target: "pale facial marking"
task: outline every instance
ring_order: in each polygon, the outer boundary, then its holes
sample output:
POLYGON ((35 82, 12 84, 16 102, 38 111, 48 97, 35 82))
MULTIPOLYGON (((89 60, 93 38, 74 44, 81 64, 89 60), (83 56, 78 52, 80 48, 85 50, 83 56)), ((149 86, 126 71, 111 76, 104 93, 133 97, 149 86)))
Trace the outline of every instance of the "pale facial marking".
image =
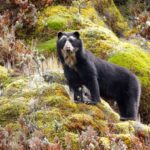
POLYGON ((61 40, 65 38, 66 39, 68 38, 66 37, 68 36, 64 35, 58 40, 61 40))
POLYGON ((69 39, 75 40, 76 38, 74 36, 70 36, 69 39))
POLYGON ((64 35, 63 35, 60 39, 60 40, 65 39, 66 41, 63 48, 62 49, 62 54, 64 58, 65 64, 67 64, 70 68, 71 66, 71 68, 75 66, 73 65, 75 65, 77 60, 76 59, 76 52, 78 49, 74 47, 70 41, 68 40, 73 40, 73 41, 77 39, 73 36, 66 37, 68 36, 64 35))
POLYGON ((62 50, 62 54, 64 58, 65 64, 66 64, 70 67, 73 67, 76 63, 76 50, 75 52, 74 48, 71 43, 67 40, 65 44, 63 49, 62 50))
POLYGON ((74 48, 71 43, 67 40, 65 44, 63 49, 66 50, 70 50, 68 51, 73 52, 74 48))

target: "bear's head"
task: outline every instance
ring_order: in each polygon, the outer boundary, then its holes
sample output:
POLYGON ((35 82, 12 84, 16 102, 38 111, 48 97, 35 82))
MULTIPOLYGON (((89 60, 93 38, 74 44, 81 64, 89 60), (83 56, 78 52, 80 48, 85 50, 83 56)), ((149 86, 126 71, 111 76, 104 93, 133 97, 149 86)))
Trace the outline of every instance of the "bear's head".
POLYGON ((82 39, 81 41, 79 32, 75 31, 77 32, 60 32, 58 33, 57 44, 57 52, 60 59, 63 64, 65 63, 66 64, 71 67, 75 65, 76 61, 76 57, 77 53, 80 53, 78 52, 82 51, 82 39))

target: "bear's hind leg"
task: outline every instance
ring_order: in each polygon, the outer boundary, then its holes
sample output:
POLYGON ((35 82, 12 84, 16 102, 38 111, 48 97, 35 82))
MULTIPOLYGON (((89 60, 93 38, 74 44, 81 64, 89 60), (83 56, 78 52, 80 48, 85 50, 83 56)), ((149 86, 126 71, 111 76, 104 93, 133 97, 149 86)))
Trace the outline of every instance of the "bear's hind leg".
POLYGON ((120 113, 120 120, 124 121, 127 120, 135 120, 137 119, 138 107, 138 101, 134 98, 124 98, 120 99, 117 101, 120 113))

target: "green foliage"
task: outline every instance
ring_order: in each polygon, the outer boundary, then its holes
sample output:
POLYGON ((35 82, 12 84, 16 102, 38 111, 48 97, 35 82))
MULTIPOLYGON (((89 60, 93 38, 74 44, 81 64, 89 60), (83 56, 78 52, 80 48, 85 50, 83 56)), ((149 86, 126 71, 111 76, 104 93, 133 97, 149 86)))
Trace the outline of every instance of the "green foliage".
POLYGON ((51 32, 53 31, 55 33, 59 31, 57 30, 65 29, 72 25, 72 14, 74 10, 74 8, 69 10, 67 7, 58 5, 59 6, 51 6, 46 8, 42 11, 40 13, 38 17, 37 31, 51 30, 51 32))
POLYGON ((107 58, 109 54, 115 51, 116 51, 115 45, 119 44, 119 40, 118 39, 114 34, 114 33, 109 30, 108 29, 101 26, 97 27, 90 27, 83 29, 80 30, 81 34, 81 37, 83 40, 85 48, 89 49, 90 50, 97 56, 103 58, 107 58))
POLYGON ((52 16, 48 18, 46 22, 47 22, 47 26, 52 29, 54 30, 58 30, 56 31, 64 29, 66 27, 67 23, 67 19, 56 15, 54 16, 52 16))
POLYGON ((38 52, 39 51, 41 53, 45 54, 54 52, 56 49, 56 38, 54 38, 47 41, 41 42, 37 45, 38 52))
POLYGON ((8 78, 8 73, 7 69, 1 66, 0 67, 0 83, 4 83, 8 78))
MULTIPOLYGON (((4 126, 7 124, 7 127, 12 129, 15 134, 13 134, 17 136, 18 130, 24 132, 28 134, 27 139, 33 136, 39 140, 42 144, 42 138, 40 138, 39 134, 46 137, 51 141, 57 136, 60 140, 64 149, 70 147, 75 150, 80 149, 80 146, 84 148, 87 144, 90 148, 91 144, 94 146, 100 144, 101 149, 104 146, 109 147, 108 143, 113 141, 111 138, 116 138, 124 141, 127 146, 131 144, 132 139, 130 137, 132 136, 127 136, 129 138, 125 138, 130 131, 134 135, 136 131, 136 133, 140 132, 144 133, 144 136, 148 134, 149 130, 148 126, 137 125, 133 122, 129 122, 123 123, 119 122, 119 115, 115 112, 112 109, 107 102, 103 101, 103 100, 95 106, 83 104, 84 103, 78 104, 74 103, 70 98, 67 87, 61 84, 56 83, 48 84, 38 79, 38 85, 33 77, 32 84, 37 84, 37 87, 31 86, 31 81, 28 79, 21 78, 17 81, 14 81, 6 87, 7 94, 0 98, 0 124, 4 126), (103 143, 100 139, 101 135, 105 140, 103 143), (38 133, 34 133, 35 128, 39 130, 38 133), (18 118, 19 118, 20 127, 17 122, 18 118), (35 134, 29 135, 31 131, 35 134), (88 140, 90 135, 92 140, 88 140), (108 133, 110 138, 108 139, 107 138, 108 133), (81 134, 78 135, 79 130, 81 134)), ((115 140, 114 144, 118 143, 115 140)))
POLYGON ((26 81, 28 80, 22 79, 18 79, 20 80, 15 80, 17 81, 12 82, 6 86, 4 94, 8 96, 12 96, 15 95, 20 94, 21 90, 22 92, 23 87, 27 86, 26 85, 26 81))
POLYGON ((147 53, 141 50, 137 50, 131 49, 128 46, 128 49, 124 51, 119 51, 119 52, 114 54, 113 56, 109 58, 109 61, 124 67, 127 68, 132 71, 136 73, 134 74, 137 74, 143 85, 145 85, 145 86, 150 84, 150 79, 149 81, 150 75, 150 55, 147 53))
POLYGON ((113 0, 97 0, 93 3, 95 3, 95 7, 97 11, 101 14, 105 16, 107 25, 109 25, 112 29, 117 35, 122 35, 124 31, 128 29, 128 25, 126 21, 124 19, 118 8, 116 6, 113 0))
POLYGON ((21 99, 22 98, 18 99, 20 98, 16 99, 7 99, 3 97, 1 98, 0 99, 0 123, 1 125, 5 125, 9 123, 15 122, 20 115, 22 114, 26 114, 28 112, 28 108, 26 103, 25 102, 23 98, 21 99))
POLYGON ((124 134, 134 134, 135 132, 134 125, 133 127, 134 123, 135 122, 130 121, 128 122, 121 122, 117 123, 112 126, 112 130, 117 133, 124 134))

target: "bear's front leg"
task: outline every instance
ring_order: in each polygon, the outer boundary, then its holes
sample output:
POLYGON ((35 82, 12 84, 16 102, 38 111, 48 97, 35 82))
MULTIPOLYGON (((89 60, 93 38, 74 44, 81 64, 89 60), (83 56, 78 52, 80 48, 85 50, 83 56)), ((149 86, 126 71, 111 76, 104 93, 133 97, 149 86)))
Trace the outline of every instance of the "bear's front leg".
POLYGON ((91 101, 89 101, 85 102, 85 103, 93 105, 96 105, 99 101, 100 103, 100 94, 98 81, 96 76, 93 76, 89 78, 89 82, 87 82, 86 86, 90 91, 91 97, 91 101))
POLYGON ((74 96, 74 101, 77 103, 83 102, 83 93, 82 95, 83 90, 82 83, 78 74, 74 69, 70 68, 66 65, 64 67, 64 73, 68 83, 70 90, 73 92, 74 96))
POLYGON ((83 97, 83 89, 81 85, 73 88, 72 88, 74 95, 74 102, 77 103, 84 102, 83 97))

